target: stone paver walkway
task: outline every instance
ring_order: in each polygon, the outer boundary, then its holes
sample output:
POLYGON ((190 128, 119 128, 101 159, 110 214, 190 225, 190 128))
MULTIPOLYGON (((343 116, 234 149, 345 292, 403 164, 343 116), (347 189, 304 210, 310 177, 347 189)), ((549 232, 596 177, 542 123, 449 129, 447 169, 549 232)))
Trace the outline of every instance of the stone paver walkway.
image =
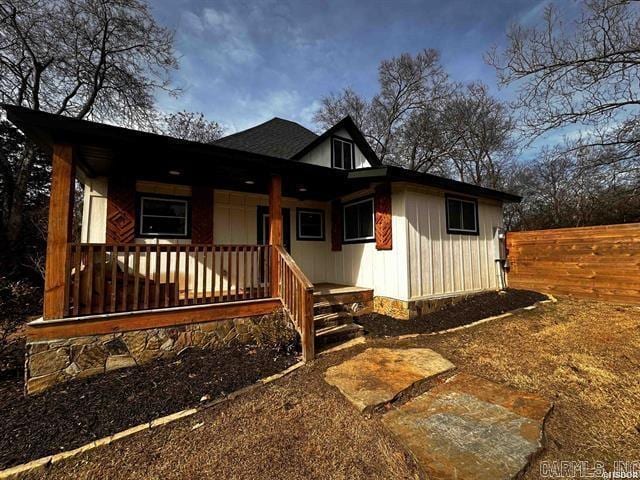
POLYGON ((551 407, 549 402, 533 395, 517 391, 475 376, 461 373, 383 416, 383 422, 414 455, 431 479, 482 480, 512 479, 526 467, 532 456, 540 449, 544 420, 551 407))
POLYGON ((451 362, 432 350, 424 348, 403 349, 371 348, 349 360, 328 369, 325 374, 325 380, 330 384, 335 386, 361 411, 369 411, 378 406, 391 401, 403 392, 418 383, 432 378, 455 368, 451 362))

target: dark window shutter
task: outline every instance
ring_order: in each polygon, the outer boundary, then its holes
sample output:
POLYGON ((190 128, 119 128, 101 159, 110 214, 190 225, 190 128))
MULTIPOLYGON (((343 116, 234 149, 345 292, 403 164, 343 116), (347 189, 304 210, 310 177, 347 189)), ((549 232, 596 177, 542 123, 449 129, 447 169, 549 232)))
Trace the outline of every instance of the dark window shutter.
POLYGON ((341 251, 342 249, 343 230, 342 211, 342 206, 341 202, 337 201, 333 201, 332 203, 331 220, 332 218, 331 235, 331 245, 332 251, 341 251))
POLYGON ((106 241, 108 244, 129 243, 133 242, 135 238, 135 232, 136 222, 135 217, 136 207, 135 203, 136 201, 135 182, 133 179, 111 178, 109 181, 107 197, 107 212, 106 241))
POLYGON ((209 244, 213 243, 213 188, 205 186, 194 186, 192 189, 192 217, 191 221, 192 229, 192 242, 200 244, 209 244))
POLYGON ((374 200, 375 212, 375 230, 376 248, 379 250, 392 250, 392 225, 391 192, 390 184, 382 184, 376 187, 374 200))

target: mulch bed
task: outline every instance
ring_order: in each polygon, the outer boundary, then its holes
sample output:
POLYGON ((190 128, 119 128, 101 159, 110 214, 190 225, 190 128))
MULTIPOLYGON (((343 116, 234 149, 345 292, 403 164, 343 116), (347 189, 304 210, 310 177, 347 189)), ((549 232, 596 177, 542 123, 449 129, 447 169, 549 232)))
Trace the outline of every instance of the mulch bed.
POLYGON ((466 325, 485 318, 497 315, 519 308, 531 305, 536 302, 547 299, 545 295, 533 291, 509 289, 502 293, 490 292, 472 295, 454 304, 410 320, 399 320, 392 317, 375 313, 361 316, 357 321, 364 327, 367 334, 372 337, 400 336, 401 335, 431 333, 466 325))
MULTIPOLYGON (((281 371, 296 362, 295 352, 278 349, 237 346, 216 350, 190 350, 175 358, 159 360, 143 366, 119 370, 102 375, 57 386, 39 395, 24 398, 22 373, 15 368, 15 362, 5 362, 14 366, 8 371, 0 372, 0 469, 6 468, 65 450, 69 450, 125 429, 198 404, 203 396, 214 399, 254 383, 258 380, 281 371)), ((20 355, 21 349, 17 346, 4 353, 16 358, 20 355)))

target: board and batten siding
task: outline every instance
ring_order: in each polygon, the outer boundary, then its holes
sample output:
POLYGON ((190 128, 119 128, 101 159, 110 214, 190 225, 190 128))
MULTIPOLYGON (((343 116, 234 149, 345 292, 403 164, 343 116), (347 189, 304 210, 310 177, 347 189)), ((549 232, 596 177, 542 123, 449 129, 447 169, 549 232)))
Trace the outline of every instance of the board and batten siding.
POLYGON ((410 298, 414 300, 424 298, 445 296, 499 288, 499 272, 496 257, 497 248, 495 236, 496 228, 501 227, 503 219, 501 202, 478 199, 479 235, 449 234, 446 227, 446 211, 445 192, 408 189, 406 195, 406 209, 409 264, 410 298))
MULTIPOLYGON (((329 137, 300 159, 301 162, 332 168, 331 162, 332 154, 331 155, 332 142, 331 137, 329 137)), ((360 150, 357 145, 354 144, 355 158, 355 168, 366 168, 371 166, 367 159, 360 150)), ((351 140, 353 139, 345 129, 340 129, 331 136, 335 136, 351 140)))
MULTIPOLYGON (((331 282, 349 285, 355 285, 374 289, 374 295, 403 300, 408 300, 409 293, 408 278, 407 247, 407 226, 405 212, 405 193, 402 188, 398 188, 394 185, 392 189, 392 222, 393 248, 389 250, 377 250, 375 242, 348 244, 342 244, 342 251, 332 252, 327 263, 327 276, 331 282)), ((342 199, 343 203, 367 196, 373 195, 373 190, 365 192, 358 192, 342 199)))
POLYGON ((107 207, 107 200, 108 180, 106 177, 84 178, 84 185, 83 206, 81 230, 81 242, 86 243, 104 243, 106 239, 107 207))

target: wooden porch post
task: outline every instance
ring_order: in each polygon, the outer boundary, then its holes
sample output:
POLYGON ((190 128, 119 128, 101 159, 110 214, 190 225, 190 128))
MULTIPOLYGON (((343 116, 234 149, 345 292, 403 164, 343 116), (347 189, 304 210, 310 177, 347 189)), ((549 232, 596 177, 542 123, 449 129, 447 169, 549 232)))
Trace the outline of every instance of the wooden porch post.
POLYGON ((65 314, 66 290, 66 283, 68 279, 68 274, 66 270, 68 250, 67 245, 71 240, 74 194, 75 168, 72 145, 56 144, 53 146, 52 165, 52 176, 49 208, 44 299, 43 317, 45 320, 62 318, 65 314))
MULTIPOLYGON (((269 222, 270 226, 269 237, 269 245, 274 246, 282 246, 283 242, 283 224, 281 203, 282 187, 282 178, 278 175, 272 175, 269 187, 269 222)), ((277 297, 280 295, 279 284, 279 256, 275 254, 275 249, 272 248, 271 257, 271 297, 277 297)))

